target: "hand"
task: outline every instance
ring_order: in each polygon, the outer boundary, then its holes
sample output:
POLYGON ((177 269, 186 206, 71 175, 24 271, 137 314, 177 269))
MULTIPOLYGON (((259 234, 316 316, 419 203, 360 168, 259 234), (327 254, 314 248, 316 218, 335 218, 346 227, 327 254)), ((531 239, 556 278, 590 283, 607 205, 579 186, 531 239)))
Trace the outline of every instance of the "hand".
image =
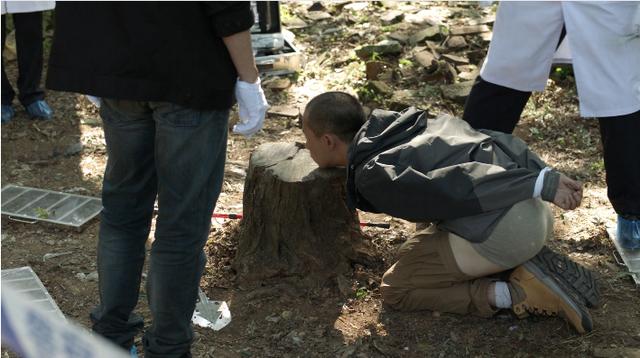
POLYGON ((258 77, 254 84, 238 80, 235 89, 235 95, 238 103, 240 122, 234 126, 233 131, 246 137, 250 137, 261 129, 263 125, 266 112, 269 106, 261 87, 260 78, 258 77))
POLYGON ((561 173, 556 193, 554 198, 553 203, 559 207, 566 210, 572 210, 578 207, 581 203, 583 192, 582 187, 582 183, 571 179, 561 173))

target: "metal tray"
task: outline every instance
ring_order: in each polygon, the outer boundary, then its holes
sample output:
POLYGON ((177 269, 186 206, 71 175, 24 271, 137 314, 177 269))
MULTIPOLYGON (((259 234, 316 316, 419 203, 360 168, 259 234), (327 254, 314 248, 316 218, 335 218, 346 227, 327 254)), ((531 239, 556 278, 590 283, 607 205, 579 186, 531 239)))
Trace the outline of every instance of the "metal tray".
POLYGON ((1 214, 10 216, 14 218, 20 218, 33 221, 43 221, 70 226, 78 228, 100 213, 102 209, 101 200, 98 198, 34 188, 11 185, 6 185, 1 192, 1 214))

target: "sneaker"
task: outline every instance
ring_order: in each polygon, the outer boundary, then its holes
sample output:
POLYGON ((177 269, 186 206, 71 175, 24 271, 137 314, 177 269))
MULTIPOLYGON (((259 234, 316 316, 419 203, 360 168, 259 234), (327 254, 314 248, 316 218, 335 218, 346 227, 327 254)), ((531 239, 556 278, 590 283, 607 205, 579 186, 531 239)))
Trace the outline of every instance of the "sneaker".
POLYGON ((586 307, 580 302, 573 298, 560 287, 553 278, 546 274, 532 261, 529 261, 517 267, 511 274, 509 278, 509 286, 512 298, 512 311, 520 318, 524 318, 531 314, 550 316, 560 316, 567 320, 579 333, 583 334, 592 330, 592 318, 586 307))
POLYGON ((10 122, 13 118, 15 114, 15 111, 11 105, 2 105, 1 108, 1 122, 2 124, 10 122))
POLYGON ((576 263, 566 256, 555 252, 545 245, 540 252, 531 260, 534 264, 546 274, 552 277, 561 287, 566 292, 572 294, 574 298, 578 298, 585 305, 590 308, 595 308, 600 306, 600 294, 598 286, 592 272, 586 268, 576 263))
POLYGON ((35 119, 49 120, 52 119, 53 113, 52 109, 49 106, 44 100, 38 100, 26 106, 25 109, 30 118, 35 119))
MULTIPOLYGON (((633 250, 640 249, 640 219, 636 217, 637 218, 626 218, 618 214, 617 225, 617 232, 616 234, 619 245, 626 249, 633 250)), ((4 117, 4 111, 3 114, 4 117)))

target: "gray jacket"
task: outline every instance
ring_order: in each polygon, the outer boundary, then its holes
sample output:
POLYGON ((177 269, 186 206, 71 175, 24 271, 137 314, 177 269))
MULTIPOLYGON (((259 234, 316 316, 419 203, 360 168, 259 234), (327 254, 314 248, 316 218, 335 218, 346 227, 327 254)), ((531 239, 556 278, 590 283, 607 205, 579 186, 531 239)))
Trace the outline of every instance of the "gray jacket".
MULTIPOLYGON (((546 165, 537 155, 530 151, 523 141, 509 134, 486 130, 474 130, 464 121, 448 115, 441 115, 436 118, 428 118, 427 113, 413 107, 401 112, 375 110, 350 144, 347 186, 347 198, 349 205, 370 212, 381 212, 413 222, 436 221, 440 228, 454 233, 472 242, 482 242, 488 237, 500 219, 513 204, 531 198, 538 174, 546 165)), ((552 201, 558 187, 559 177, 558 172, 550 171, 545 176, 541 195, 543 200, 552 201)))

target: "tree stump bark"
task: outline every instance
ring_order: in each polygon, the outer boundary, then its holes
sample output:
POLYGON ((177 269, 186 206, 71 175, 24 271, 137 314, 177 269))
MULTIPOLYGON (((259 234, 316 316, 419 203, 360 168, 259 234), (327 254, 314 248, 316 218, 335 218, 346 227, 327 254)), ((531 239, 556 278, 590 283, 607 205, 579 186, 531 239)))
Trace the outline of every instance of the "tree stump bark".
POLYGON ((362 254, 363 241, 356 212, 347 209, 345 199, 346 192, 344 183, 346 174, 344 169, 319 169, 311 158, 308 150, 295 143, 268 143, 262 145, 252 154, 245 184, 243 202, 244 214, 237 251, 233 265, 240 283, 255 282, 277 277, 296 277, 296 282, 305 285, 321 285, 328 279, 345 274, 351 270, 351 262, 362 254))

